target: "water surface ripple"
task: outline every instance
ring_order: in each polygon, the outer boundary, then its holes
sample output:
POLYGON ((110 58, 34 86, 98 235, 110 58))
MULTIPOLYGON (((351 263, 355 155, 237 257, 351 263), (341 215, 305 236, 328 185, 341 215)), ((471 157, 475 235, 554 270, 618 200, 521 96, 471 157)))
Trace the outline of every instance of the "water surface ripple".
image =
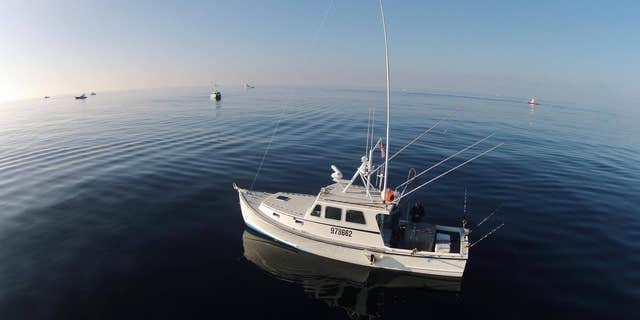
POLYGON ((640 135, 637 116, 612 109, 545 103, 532 110, 523 99, 420 92, 393 92, 392 152, 456 109, 453 116, 391 162, 391 184, 401 183, 409 168, 426 168, 471 143, 495 131, 494 137, 428 174, 431 178, 499 142, 506 145, 416 194, 426 204, 428 218, 437 223, 458 224, 463 216, 464 192, 468 191, 468 215, 475 224, 498 206, 500 212, 472 235, 477 238, 502 221, 506 227, 474 248, 458 293, 392 286, 384 274, 367 275, 369 280, 340 278, 342 267, 326 262, 332 276, 302 265, 288 265, 255 248, 292 258, 287 263, 313 261, 245 232, 232 182, 249 187, 278 118, 283 117, 254 188, 267 191, 282 190, 314 194, 329 181, 331 163, 350 175, 363 151, 368 107, 376 107, 376 136, 383 136, 384 92, 375 90, 350 90, 271 87, 244 91, 227 88, 222 102, 210 102, 206 88, 100 93, 82 102, 59 96, 46 101, 24 101, 0 105, 0 319, 148 318, 218 317, 233 312, 242 317, 272 315, 282 318, 346 318, 350 316, 381 316, 389 318, 444 315, 448 317, 547 318, 555 314, 565 318, 638 318, 637 303, 640 299, 640 135))

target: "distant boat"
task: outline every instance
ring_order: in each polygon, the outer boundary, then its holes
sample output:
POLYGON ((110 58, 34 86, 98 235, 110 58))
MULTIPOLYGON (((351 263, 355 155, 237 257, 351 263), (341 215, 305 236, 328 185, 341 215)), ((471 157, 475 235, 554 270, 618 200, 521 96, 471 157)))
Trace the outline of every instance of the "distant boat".
POLYGON ((249 89, 254 88, 256 87, 250 85, 247 83, 245 83, 244 86, 245 89, 249 89))
POLYGON ((49 96, 44 96, 44 99, 48 99, 51 97, 49 96))
POLYGON ((211 100, 220 101, 222 96, 220 91, 218 91, 215 87, 212 91, 210 96, 211 100))
POLYGON ((533 98, 531 98, 528 102, 529 105, 538 105, 539 103, 533 98))
POLYGON ((93 96, 97 94, 95 92, 91 92, 91 93, 89 94, 93 96))
POLYGON ((86 94, 83 93, 82 95, 74 97, 76 98, 74 99, 85 99, 87 98, 86 94))

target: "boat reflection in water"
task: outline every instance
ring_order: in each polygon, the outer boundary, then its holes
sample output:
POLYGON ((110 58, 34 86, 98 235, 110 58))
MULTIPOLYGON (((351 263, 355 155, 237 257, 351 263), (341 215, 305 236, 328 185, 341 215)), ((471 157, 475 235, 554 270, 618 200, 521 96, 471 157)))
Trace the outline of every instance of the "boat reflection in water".
POLYGON ((458 300, 461 286, 461 278, 449 278, 419 275, 395 272, 346 263, 302 252, 246 229, 243 234, 244 257, 256 265, 279 279, 299 284, 309 296, 325 301, 330 307, 342 307, 351 318, 375 318, 381 316, 385 292, 395 294, 406 289, 415 289, 441 295, 458 300))

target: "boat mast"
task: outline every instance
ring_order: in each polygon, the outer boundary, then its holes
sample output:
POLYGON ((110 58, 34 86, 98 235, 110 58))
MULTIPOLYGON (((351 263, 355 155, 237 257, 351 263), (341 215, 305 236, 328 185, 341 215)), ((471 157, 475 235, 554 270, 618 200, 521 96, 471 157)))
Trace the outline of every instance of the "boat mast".
POLYGON ((390 115, 390 88, 389 67, 388 44, 386 26, 384 15, 383 6, 382 0, 379 0, 384 37, 385 49, 386 73, 386 137, 385 141, 386 145, 385 150, 385 157, 383 187, 381 191, 381 196, 384 201, 386 196, 388 172, 389 148, 390 148, 389 141, 390 115))

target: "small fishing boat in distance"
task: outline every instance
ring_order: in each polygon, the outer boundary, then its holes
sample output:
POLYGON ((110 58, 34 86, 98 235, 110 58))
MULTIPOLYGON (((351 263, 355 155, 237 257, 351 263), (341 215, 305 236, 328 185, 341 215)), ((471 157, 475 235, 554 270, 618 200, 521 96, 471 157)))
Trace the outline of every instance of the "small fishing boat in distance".
POLYGON ((248 84, 249 83, 244 83, 244 88, 247 89, 251 89, 256 87, 248 84))
POLYGON ((94 96, 97 94, 95 92, 91 92, 90 95, 94 96))
POLYGON ((48 99, 51 97, 47 95, 48 96, 44 96, 43 99, 48 99))
POLYGON ((536 98, 531 98, 528 102, 529 105, 539 105, 539 103, 534 99, 536 98))
POLYGON ((74 97, 76 98, 74 99, 82 100, 87 98, 86 94, 83 93, 82 95, 74 97))
POLYGON ((212 100, 219 101, 221 100, 221 96, 222 96, 220 91, 218 91, 215 87, 210 94, 210 99, 212 100))

